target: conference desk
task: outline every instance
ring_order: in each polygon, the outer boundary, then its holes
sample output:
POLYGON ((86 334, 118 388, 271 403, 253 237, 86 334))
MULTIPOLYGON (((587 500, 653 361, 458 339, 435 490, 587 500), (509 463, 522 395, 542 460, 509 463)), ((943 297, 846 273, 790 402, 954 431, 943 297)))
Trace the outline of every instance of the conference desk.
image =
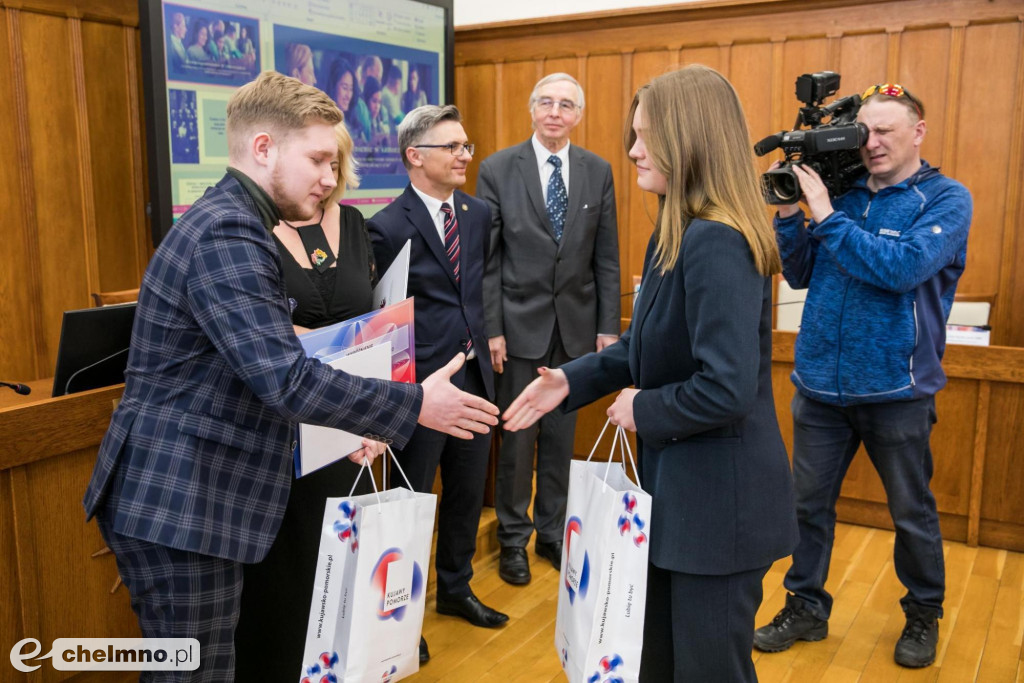
POLYGON ((24 638, 34 638, 42 644, 42 655, 49 651, 53 640, 62 637, 140 637, 126 588, 110 593, 118 574, 112 554, 90 557, 105 545, 94 523, 86 524, 81 501, 98 449, 123 385, 49 399, 53 379, 28 382, 33 392, 24 397, 4 388, 0 398, 0 539, 0 683, 19 681, 137 681, 138 672, 57 672, 47 660, 29 660, 26 664, 43 666, 32 674, 18 673, 7 660, 13 645, 24 638))

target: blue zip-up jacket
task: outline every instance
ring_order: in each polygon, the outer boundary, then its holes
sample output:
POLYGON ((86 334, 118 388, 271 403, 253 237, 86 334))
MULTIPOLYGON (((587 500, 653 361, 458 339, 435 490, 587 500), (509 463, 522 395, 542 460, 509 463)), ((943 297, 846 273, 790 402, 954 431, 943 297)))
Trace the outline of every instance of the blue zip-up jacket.
POLYGON ((947 381, 940 362, 945 348, 945 325, 966 260, 967 237, 972 215, 972 199, 966 188, 923 161, 920 169, 907 180, 874 193, 866 185, 867 176, 859 180, 851 190, 833 201, 834 212, 818 225, 812 219, 805 230, 803 212, 785 219, 775 216, 776 235, 783 262, 783 275, 791 287, 808 289, 795 354, 794 384, 803 395, 826 404, 847 405, 908 400, 934 395, 947 381))

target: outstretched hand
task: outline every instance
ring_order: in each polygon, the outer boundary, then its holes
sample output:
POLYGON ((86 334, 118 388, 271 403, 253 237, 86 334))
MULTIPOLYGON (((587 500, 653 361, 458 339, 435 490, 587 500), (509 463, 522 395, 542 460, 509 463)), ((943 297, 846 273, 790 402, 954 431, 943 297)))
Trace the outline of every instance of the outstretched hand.
POLYGON ((542 367, 538 369, 539 377, 533 380, 515 399, 504 414, 505 423, 504 428, 509 431, 516 431, 530 427, 545 414, 557 407, 569 394, 569 383, 563 370, 542 367))
POLYGON ((445 366, 437 370, 422 382, 423 392, 423 400, 418 420, 420 425, 463 439, 472 439, 474 433, 487 434, 491 427, 498 424, 498 408, 484 399, 456 388, 451 382, 451 377, 459 371, 465 362, 465 354, 459 353, 445 366))

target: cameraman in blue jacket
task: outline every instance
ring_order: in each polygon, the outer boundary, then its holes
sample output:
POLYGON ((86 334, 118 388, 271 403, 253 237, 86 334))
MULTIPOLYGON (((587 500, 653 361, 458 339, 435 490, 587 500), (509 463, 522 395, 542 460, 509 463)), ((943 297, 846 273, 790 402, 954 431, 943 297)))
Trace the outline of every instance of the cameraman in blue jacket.
POLYGON ((966 188, 919 158, 926 129, 923 104, 897 84, 870 87, 856 118, 870 131, 860 155, 869 173, 848 192, 830 202, 827 189, 813 169, 793 166, 812 217, 805 228, 805 214, 796 204, 779 207, 775 225, 786 280, 792 287, 808 289, 801 327, 796 342, 792 411, 794 422, 793 460, 800 540, 784 582, 788 592, 786 605, 770 623, 755 632, 754 646, 769 653, 787 649, 797 640, 818 641, 827 636, 832 597, 825 589, 834 538, 835 508, 843 478, 862 441, 883 483, 895 528, 894 567, 907 592, 901 600, 907 623, 895 648, 894 661, 905 667, 923 667, 934 663, 945 585, 943 550, 935 499, 929 487, 933 469, 929 438, 936 416, 933 396, 947 381, 940 362, 945 348, 945 324, 964 265, 973 202, 966 188))

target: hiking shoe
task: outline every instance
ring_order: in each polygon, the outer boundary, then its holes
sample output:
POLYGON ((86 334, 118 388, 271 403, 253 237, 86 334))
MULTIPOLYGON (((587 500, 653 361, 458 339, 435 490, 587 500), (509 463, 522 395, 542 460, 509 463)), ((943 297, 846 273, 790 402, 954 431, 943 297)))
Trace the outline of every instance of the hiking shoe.
POLYGON ((798 640, 819 641, 828 636, 828 622, 818 618, 805 609, 801 601, 793 595, 787 595, 786 605, 774 618, 771 623, 754 631, 754 648, 764 652, 780 652, 788 649, 798 640))
POLYGON ((906 624, 900 637, 895 647, 894 658, 897 664, 910 668, 920 668, 929 666, 935 662, 938 631, 937 613, 933 610, 918 607, 914 605, 909 605, 905 608, 906 624))

